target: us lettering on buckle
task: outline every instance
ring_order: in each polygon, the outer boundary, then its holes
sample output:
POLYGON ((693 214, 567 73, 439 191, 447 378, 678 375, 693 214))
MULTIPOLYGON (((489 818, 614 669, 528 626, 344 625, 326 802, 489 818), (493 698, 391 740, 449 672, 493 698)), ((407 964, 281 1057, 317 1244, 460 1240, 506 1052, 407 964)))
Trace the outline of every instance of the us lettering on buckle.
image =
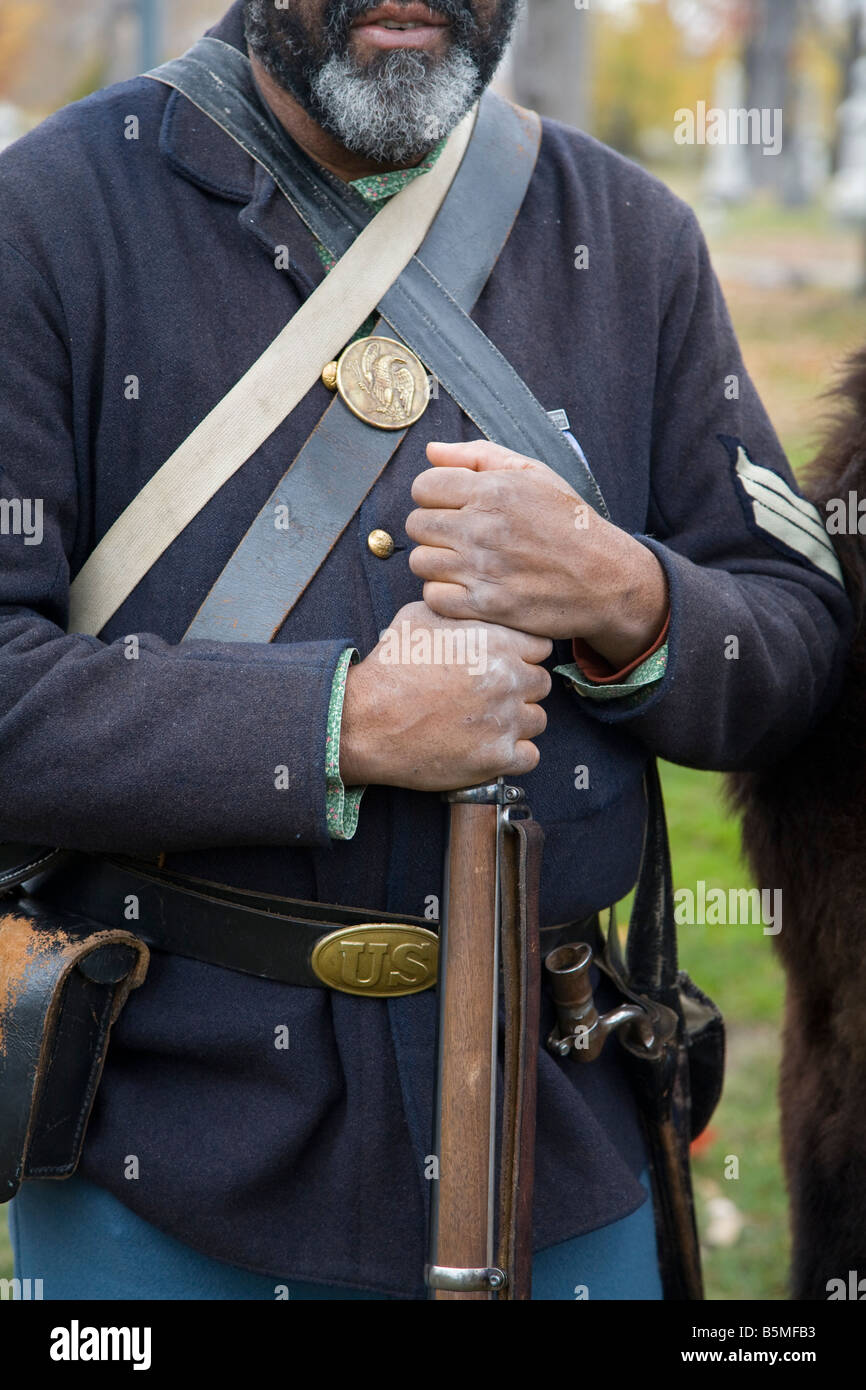
POLYGON ((329 363, 322 372, 322 380, 329 389, 337 391, 345 404, 357 417, 378 428, 401 430, 416 422, 426 410, 431 394, 428 374, 420 360, 406 345, 388 337, 370 336, 349 344, 336 362, 329 363))
POLYGON ((439 942, 437 935, 426 929, 409 925, 370 923, 331 932, 317 942, 311 957, 311 968, 325 985, 347 993, 372 997, 393 997, 424 991, 436 982, 439 942))

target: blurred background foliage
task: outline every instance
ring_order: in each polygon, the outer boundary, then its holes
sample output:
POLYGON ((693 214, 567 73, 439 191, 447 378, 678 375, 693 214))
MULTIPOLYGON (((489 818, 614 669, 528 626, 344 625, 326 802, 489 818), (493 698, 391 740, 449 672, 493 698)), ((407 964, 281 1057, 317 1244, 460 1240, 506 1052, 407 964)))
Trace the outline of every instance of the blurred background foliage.
MULTIPOLYGON (((864 340, 864 241, 866 218, 866 0, 530 0, 498 84, 544 114, 577 124, 657 173, 696 209, 706 232, 751 373, 795 467, 802 468, 816 450, 830 389, 843 359, 864 340), (782 108, 784 112, 784 152, 771 159, 754 150, 677 144, 673 137, 676 111, 706 105, 782 108)), ((730 1033, 725 1097, 695 1155, 695 1177, 710 1299, 785 1298, 788 1255, 785 1190, 780 1161, 776 1094, 784 981, 770 939, 757 927, 681 927, 681 963, 724 1009, 730 1033), (739 1178, 726 1178, 730 1155, 739 1159, 739 1178)), ((0 0, 0 147, 61 105, 184 49, 229 6, 205 0, 0 0)), ((739 857, 738 828, 725 810, 719 776, 666 765, 664 771, 677 887, 746 887, 750 882, 739 857)), ((11 1270, 5 1225, 0 1218, 0 1277, 11 1270)))

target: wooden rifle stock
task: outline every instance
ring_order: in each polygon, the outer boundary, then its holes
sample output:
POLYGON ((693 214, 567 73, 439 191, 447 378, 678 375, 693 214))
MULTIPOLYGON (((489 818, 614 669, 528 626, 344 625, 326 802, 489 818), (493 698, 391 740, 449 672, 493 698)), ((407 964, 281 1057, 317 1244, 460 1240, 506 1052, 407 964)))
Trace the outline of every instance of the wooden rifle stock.
POLYGON ((531 1298, 532 1204, 539 999, 538 895, 542 834, 523 801, 522 789, 498 782, 449 794, 451 817, 440 941, 440 1009, 436 1147, 440 1173, 434 1193, 431 1256, 426 1279, 434 1299, 527 1299, 531 1298), (500 991, 504 1002, 502 1134, 497 1156, 497 1089, 500 991))
MULTIPOLYGON (((498 854, 500 807, 495 803, 452 800, 440 947, 439 1095, 437 1101, 439 1178, 434 1194, 432 1264, 441 1268, 482 1270, 493 1266, 496 1039, 498 984, 498 854)), ((492 1290, 431 1289, 436 1300, 466 1299, 489 1300, 492 1290)))

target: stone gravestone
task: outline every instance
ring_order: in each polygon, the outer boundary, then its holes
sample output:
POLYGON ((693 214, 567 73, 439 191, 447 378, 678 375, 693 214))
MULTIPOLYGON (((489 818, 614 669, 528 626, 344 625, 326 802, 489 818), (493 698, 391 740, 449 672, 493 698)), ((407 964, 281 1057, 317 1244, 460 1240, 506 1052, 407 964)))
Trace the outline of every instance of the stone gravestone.
POLYGON ((829 204, 832 211, 843 221, 866 227, 866 54, 857 60, 853 67, 851 95, 841 104, 838 112, 841 134, 838 171, 830 183, 829 204))
MULTIPOLYGON (((707 144, 706 157, 701 191, 708 202, 723 205, 735 205, 747 201, 752 190, 748 151, 741 144, 727 143, 707 144)), ((725 112, 741 109, 745 104, 745 74, 742 64, 735 60, 726 60, 718 65, 714 89, 714 108, 725 112)))
POLYGON ((790 182, 786 192, 786 203, 809 202, 822 195, 829 179, 831 163, 829 145, 823 123, 821 91, 811 74, 801 73, 796 80, 797 118, 794 131, 794 148, 790 172, 790 182))
POLYGON ((838 171, 830 183, 829 208, 842 222, 859 227, 863 234, 863 264, 860 293, 866 295, 866 54, 857 59, 852 70, 851 94, 839 108, 838 117, 841 131, 838 171))
POLYGON ((3 101, 0 105, 0 151, 24 134, 28 128, 28 124, 22 111, 11 103, 3 101))

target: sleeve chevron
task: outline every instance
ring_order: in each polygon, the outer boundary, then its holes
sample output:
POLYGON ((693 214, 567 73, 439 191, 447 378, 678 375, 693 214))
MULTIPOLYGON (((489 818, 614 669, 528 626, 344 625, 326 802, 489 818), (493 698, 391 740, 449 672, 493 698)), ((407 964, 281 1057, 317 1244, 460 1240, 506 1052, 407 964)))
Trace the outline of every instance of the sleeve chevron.
POLYGON ((790 551, 794 551, 842 585, 843 581, 840 564, 819 513, 813 504, 798 494, 779 473, 753 463, 740 443, 734 467, 736 480, 744 495, 755 526, 790 551))

